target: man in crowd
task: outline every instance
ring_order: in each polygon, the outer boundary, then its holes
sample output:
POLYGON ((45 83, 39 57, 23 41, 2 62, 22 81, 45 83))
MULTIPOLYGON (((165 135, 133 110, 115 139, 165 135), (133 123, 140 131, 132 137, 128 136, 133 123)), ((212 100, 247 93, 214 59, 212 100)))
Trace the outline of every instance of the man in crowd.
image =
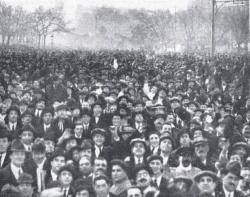
POLYGON ((248 190, 249 185, 244 183, 245 179, 241 180, 241 169, 249 169, 249 108, 250 104, 249 89, 249 77, 248 56, 221 55, 212 57, 202 57, 194 55, 167 54, 163 55, 156 54, 150 55, 143 51, 47 51, 26 48, 22 49, 9 49, 1 48, 0 93, 0 122, 0 149, 0 188, 6 191, 18 186, 19 174, 27 171, 32 177, 32 186, 23 187, 23 193, 41 192, 41 196, 52 195, 51 185, 59 182, 54 192, 64 196, 61 186, 66 188, 66 195, 96 194, 96 197, 129 196, 149 196, 158 191, 161 197, 193 194, 194 197, 204 195, 229 197, 240 196, 248 190), (81 188, 78 180, 87 182, 91 189, 81 188), (125 159, 112 164, 112 159, 125 159), (115 66, 109 63, 114 60, 115 66), (232 166, 231 162, 239 162, 232 166), (190 178, 194 182, 191 186, 190 178), (170 188, 170 192, 166 192, 170 188))

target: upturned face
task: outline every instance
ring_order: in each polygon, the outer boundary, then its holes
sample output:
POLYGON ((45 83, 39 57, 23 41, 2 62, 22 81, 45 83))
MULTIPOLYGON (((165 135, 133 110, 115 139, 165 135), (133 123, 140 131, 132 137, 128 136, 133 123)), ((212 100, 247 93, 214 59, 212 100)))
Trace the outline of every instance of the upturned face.
POLYGON ((208 176, 203 176, 203 178, 202 176, 197 184, 200 191, 204 192, 213 193, 215 189, 216 185, 216 184, 213 179, 212 177, 208 176))
POLYGON ((145 149, 144 144, 140 142, 136 142, 133 147, 132 149, 132 153, 137 156, 139 156, 139 157, 144 155, 145 151, 145 149))

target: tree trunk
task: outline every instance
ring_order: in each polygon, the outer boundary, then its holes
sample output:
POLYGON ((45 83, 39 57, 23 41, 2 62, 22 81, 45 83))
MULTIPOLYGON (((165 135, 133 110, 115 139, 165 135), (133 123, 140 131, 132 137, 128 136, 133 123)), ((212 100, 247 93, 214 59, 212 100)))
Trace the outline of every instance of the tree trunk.
POLYGON ((2 38, 2 44, 5 45, 5 35, 3 33, 2 38))
POLYGON ((41 39, 41 35, 38 35, 38 48, 40 48, 41 39))
POLYGON ((9 46, 10 44, 11 35, 8 35, 7 37, 7 41, 6 45, 9 46))
POLYGON ((240 53, 241 51, 241 45, 240 47, 241 43, 237 43, 237 52, 240 53))
POLYGON ((43 42, 43 48, 45 48, 46 44, 46 35, 44 35, 43 42))

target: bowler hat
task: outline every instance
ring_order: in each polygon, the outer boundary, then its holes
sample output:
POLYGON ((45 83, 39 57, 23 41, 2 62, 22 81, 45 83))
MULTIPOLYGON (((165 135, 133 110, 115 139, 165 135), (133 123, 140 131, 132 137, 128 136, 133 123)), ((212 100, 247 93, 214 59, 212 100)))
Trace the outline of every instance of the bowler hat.
POLYGON ((115 165, 118 165, 119 166, 128 174, 129 169, 127 164, 122 160, 118 159, 113 159, 110 164, 111 166, 111 167, 115 165))
POLYGON ((58 176, 60 176, 60 175, 63 171, 67 171, 71 173, 73 178, 75 177, 75 175, 74 168, 70 165, 66 165, 62 167, 61 167, 58 172, 58 176))
POLYGON ((147 162, 150 163, 151 161, 158 160, 162 163, 163 163, 163 158, 161 156, 157 155, 152 155, 147 158, 147 162))
POLYGON ((218 179, 217 175, 213 172, 208 170, 203 170, 205 171, 201 171, 197 174, 196 174, 194 178, 195 182, 199 182, 201 177, 207 176, 211 177, 214 181, 215 182, 219 181, 218 180, 218 179))
POLYGON ((11 147, 11 151, 14 152, 25 152, 25 148, 23 144, 20 140, 16 139, 12 141, 11 147))
POLYGON ((236 175, 239 179, 243 179, 243 177, 241 175, 241 166, 239 162, 235 161, 227 163, 226 168, 224 168, 221 172, 222 174, 226 174, 230 173, 236 175))
POLYGON ((146 146, 146 141, 144 139, 138 138, 134 138, 136 139, 131 140, 130 145, 131 149, 135 144, 136 143, 142 143, 143 144, 145 149, 146 149, 147 145, 146 146))
POLYGON ((32 152, 43 153, 47 152, 46 151, 46 147, 44 142, 42 141, 35 143, 32 145, 32 152))
POLYGON ((104 136, 105 138, 106 134, 106 133, 104 129, 98 128, 96 128, 91 131, 91 135, 92 137, 96 135, 96 134, 100 134, 104 136))
POLYGON ((17 181, 19 185, 20 184, 32 184, 33 183, 33 179, 32 175, 31 175, 27 173, 22 173, 19 177, 17 181))
POLYGON ((174 183, 182 181, 186 183, 187 187, 190 188, 191 187, 193 183, 192 179, 189 178, 184 176, 178 176, 174 178, 174 183))

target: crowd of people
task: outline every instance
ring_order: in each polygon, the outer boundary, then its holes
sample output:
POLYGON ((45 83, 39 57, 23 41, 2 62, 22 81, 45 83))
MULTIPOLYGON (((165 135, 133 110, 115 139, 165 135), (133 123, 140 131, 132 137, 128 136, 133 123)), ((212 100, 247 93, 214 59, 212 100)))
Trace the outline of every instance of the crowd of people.
POLYGON ((0 196, 45 197, 203 197, 237 197, 250 196, 250 103, 249 78, 250 74, 249 57, 223 54, 214 57, 206 56, 175 54, 160 55, 144 51, 53 51, 13 47, 15 48, 0 48, 0 196))

